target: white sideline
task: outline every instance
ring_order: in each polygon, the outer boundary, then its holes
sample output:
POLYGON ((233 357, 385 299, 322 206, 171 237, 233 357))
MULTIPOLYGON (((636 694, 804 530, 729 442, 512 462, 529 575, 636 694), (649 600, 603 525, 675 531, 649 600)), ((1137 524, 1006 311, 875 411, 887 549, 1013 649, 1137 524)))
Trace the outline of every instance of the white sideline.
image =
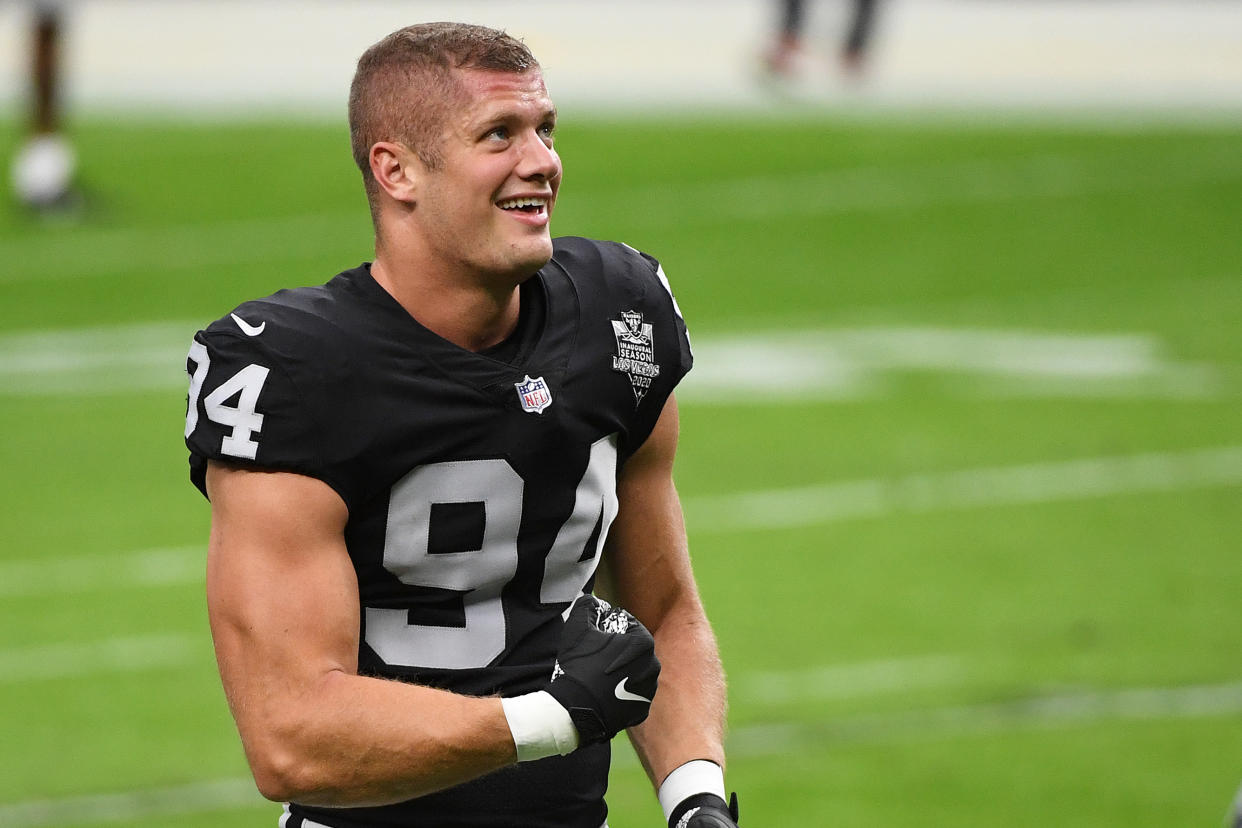
MULTIPOLYGON (((1157 688, 1128 688, 1035 696, 1012 701, 971 705, 953 705, 887 713, 856 715, 816 722, 784 722, 733 727, 728 738, 728 755, 738 758, 786 757, 801 750, 820 750, 839 744, 903 744, 930 740, 997 735, 1012 731, 1087 726, 1108 721, 1175 719, 1232 716, 1242 711, 1242 682, 1157 688)), ((263 802, 249 778, 226 778, 163 788, 0 804, 0 824, 9 828, 42 828, 67 824, 93 824, 263 806, 263 802)), ((616 752, 616 765, 633 766, 633 753, 623 748, 616 752)))
POLYGON ((1123 495, 1242 485, 1242 446, 1227 446, 1177 452, 1157 452, 1125 456, 1101 457, 1000 467, 987 467, 886 478, 872 478, 793 488, 685 498, 684 504, 691 533, 802 527, 901 514, 919 514, 995 506, 1033 504, 1123 495))
MULTIPOLYGON (((310 4, 295 0, 237 3, 171 3, 154 0, 74 3, 68 21, 67 96, 72 107, 108 111, 135 107, 200 119, 215 113, 307 111, 341 118, 355 59, 376 37, 415 20, 466 20, 506 28, 529 43, 543 65, 551 88, 561 107, 697 109, 708 105, 773 109, 780 104, 963 105, 1034 108, 1090 105, 1111 112, 1123 106, 1235 110, 1241 102, 1242 54, 1237 48, 1242 22, 1236 3, 1187 0, 1062 0, 1058 2, 910 0, 885 4, 878 17, 869 71, 861 83, 847 81, 837 70, 834 53, 848 14, 843 3, 808 4, 808 43, 812 56, 805 83, 779 91, 757 81, 758 56, 771 35, 776 11, 754 0, 632 0, 625 3, 567 3, 562 0, 422 0, 416 5, 395 0, 310 4)), ((27 3, 0 4, 0 103, 16 101, 24 88, 27 3)))

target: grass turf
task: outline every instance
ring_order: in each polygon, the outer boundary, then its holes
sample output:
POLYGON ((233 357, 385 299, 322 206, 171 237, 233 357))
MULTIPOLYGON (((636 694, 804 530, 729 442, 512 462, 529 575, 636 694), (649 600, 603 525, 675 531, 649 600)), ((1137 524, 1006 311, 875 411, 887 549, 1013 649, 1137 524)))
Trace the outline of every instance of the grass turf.
MULTIPOLYGON (((755 490, 1155 452, 1176 453, 1242 444, 1238 411, 1242 315, 1242 131, 1235 127, 1108 127, 702 117, 569 123, 557 138, 568 169, 554 230, 623 240, 661 257, 697 340, 794 330, 921 329, 1147 336, 1173 364, 1205 367, 1214 381, 1190 394, 1143 387, 1109 394, 1087 383, 1051 393, 1021 384, 1002 394, 951 371, 892 368, 869 393, 796 402, 740 388, 733 403, 685 402, 678 484, 687 501, 755 490)), ((719 529, 689 515, 696 567, 733 682, 730 784, 741 791, 745 824, 1158 826, 1217 822, 1242 775, 1236 596, 1242 492, 1236 484, 1189 484, 1147 490, 912 512, 896 510, 780 528, 719 529)), ((38 800, 127 791, 133 812, 113 825, 274 825, 278 807, 225 797, 171 817, 134 792, 245 776, 245 765, 215 677, 198 577, 126 577, 123 565, 134 550, 177 548, 192 572, 206 537, 207 507, 187 483, 180 435, 184 396, 180 359, 192 331, 240 301, 287 285, 317 283, 369 256, 369 223, 342 127, 303 123, 194 124, 86 121, 74 125, 88 205, 76 222, 41 222, 10 206, 0 214, 0 485, 6 508, 0 591, 0 808, 38 800), (142 384, 122 359, 90 360, 141 328, 168 365, 142 384), (145 641, 165 658, 102 654, 114 639, 145 641), (116 561, 115 576, 82 582, 69 576, 86 561, 116 561), (30 372, 70 377, 59 390, 29 384, 30 372)), ((611 784, 612 828, 660 824, 643 772, 622 747, 611 784)), ((6 148, 17 142, 12 123, 0 130, 6 148)))

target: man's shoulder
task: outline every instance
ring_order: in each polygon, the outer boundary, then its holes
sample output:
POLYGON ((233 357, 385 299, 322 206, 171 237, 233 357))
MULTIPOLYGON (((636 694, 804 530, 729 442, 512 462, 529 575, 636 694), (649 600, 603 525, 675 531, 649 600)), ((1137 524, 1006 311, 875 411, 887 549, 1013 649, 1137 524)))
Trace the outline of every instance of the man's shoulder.
POLYGON ((580 296, 614 304, 619 302, 641 308, 670 310, 680 323, 682 314, 660 261, 648 253, 621 242, 603 241, 579 237, 561 237, 554 240, 554 254, 552 263, 566 274, 580 296))
POLYGON ((204 490, 205 463, 212 459, 251 463, 264 468, 286 470, 318 477, 338 486, 340 481, 327 475, 327 448, 344 444, 342 433, 351 428, 364 433, 372 422, 356 406, 358 384, 369 381, 363 374, 372 361, 360 357, 359 349, 365 327, 366 300, 350 296, 350 286, 338 283, 339 277, 322 286, 289 289, 243 303, 196 334, 187 361, 191 376, 185 437, 191 453, 191 479, 204 490))
POLYGON ((204 332, 207 336, 237 337, 254 341, 257 346, 298 341, 309 344, 335 340, 340 332, 356 325, 355 321, 363 311, 353 286, 356 270, 342 272, 325 284, 283 289, 266 296, 245 301, 209 325, 204 332))
POLYGON ((597 297, 601 299, 647 296, 661 279, 661 264, 650 255, 621 242, 605 241, 580 237, 561 237, 554 240, 554 253, 551 264, 568 276, 580 297, 597 297))
POLYGON ((621 242, 607 241, 575 236, 557 237, 553 242, 553 261, 572 273, 575 268, 585 268, 602 270, 606 273, 626 273, 633 269, 654 273, 659 266, 657 260, 650 255, 621 242))

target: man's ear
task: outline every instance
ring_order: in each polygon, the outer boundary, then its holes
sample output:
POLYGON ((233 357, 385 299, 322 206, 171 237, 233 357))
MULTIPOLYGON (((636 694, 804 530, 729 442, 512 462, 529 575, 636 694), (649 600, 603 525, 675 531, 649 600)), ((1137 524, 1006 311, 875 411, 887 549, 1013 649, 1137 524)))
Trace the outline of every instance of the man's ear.
POLYGON ((424 171, 421 161, 416 154, 404 145, 396 142, 377 142, 371 146, 369 154, 370 169, 377 184, 388 196, 397 201, 412 204, 416 203, 418 191, 418 184, 424 171))

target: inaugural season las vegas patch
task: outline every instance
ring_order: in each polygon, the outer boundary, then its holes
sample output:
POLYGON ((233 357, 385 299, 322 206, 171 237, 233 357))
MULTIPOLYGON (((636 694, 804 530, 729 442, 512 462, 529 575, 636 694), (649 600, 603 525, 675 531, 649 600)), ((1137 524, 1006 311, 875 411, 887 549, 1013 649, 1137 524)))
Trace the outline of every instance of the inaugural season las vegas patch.
POLYGON ((660 365, 654 361, 653 324, 644 322, 642 312, 632 311, 622 311, 620 320, 611 320, 617 343, 617 355, 612 358, 612 370, 625 374, 630 381, 636 398, 636 405, 641 402, 654 380, 660 373, 660 365))

